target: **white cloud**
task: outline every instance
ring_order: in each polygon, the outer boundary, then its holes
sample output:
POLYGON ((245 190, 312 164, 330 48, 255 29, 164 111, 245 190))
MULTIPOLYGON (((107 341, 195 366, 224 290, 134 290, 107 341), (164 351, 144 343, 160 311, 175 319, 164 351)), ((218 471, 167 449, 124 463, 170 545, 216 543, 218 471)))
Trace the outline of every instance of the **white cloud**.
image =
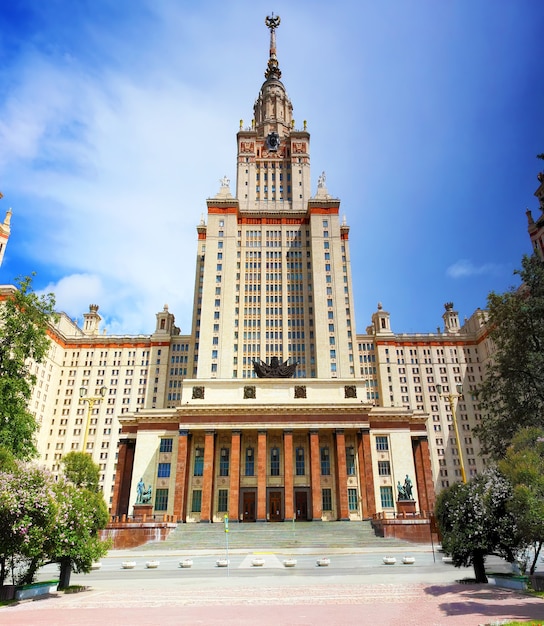
POLYGON ((455 279, 473 276, 496 274, 500 273, 501 269, 500 265, 492 263, 486 263, 478 266, 474 264, 470 260, 462 259, 447 267, 446 273, 448 276, 455 279))

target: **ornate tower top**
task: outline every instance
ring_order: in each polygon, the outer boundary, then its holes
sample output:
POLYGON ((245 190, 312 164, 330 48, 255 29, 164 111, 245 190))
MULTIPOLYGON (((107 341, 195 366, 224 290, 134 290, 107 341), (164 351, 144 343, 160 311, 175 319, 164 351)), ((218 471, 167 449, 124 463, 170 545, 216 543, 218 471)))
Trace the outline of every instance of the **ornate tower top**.
POLYGON ((275 31, 279 26, 281 21, 279 16, 275 16, 272 12, 272 15, 265 18, 265 24, 270 30, 270 54, 265 75, 265 79, 275 78, 279 80, 281 77, 281 69, 280 71, 276 53, 276 42, 275 31))

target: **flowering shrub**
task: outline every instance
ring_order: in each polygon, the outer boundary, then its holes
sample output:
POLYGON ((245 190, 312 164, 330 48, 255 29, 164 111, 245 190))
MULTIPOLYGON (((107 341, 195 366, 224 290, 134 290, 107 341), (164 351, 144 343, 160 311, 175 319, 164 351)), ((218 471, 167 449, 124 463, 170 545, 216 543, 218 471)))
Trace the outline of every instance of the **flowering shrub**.
POLYGON ((443 491, 438 497, 435 510, 437 522, 442 536, 442 544, 444 551, 452 557, 453 564, 457 567, 473 565, 477 582, 487 582, 485 571, 485 557, 492 553, 513 562, 517 548, 521 545, 521 537, 514 517, 507 508, 512 496, 512 486, 496 469, 491 469, 478 476, 468 483, 458 483, 443 491))
POLYGON ((31 583, 38 568, 49 562, 58 562, 77 572, 89 572, 92 564, 107 552, 107 544, 99 540, 98 531, 108 523, 108 512, 102 495, 68 483, 63 479, 56 482, 50 474, 36 466, 19 463, 12 472, 0 472, 0 586, 9 578, 12 584, 31 583))

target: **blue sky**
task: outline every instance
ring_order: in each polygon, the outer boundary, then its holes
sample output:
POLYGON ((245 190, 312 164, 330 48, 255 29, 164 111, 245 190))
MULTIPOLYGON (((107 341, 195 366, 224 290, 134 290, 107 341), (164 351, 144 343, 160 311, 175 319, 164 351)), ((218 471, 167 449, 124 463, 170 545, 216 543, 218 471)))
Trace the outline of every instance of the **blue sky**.
POLYGON ((99 304, 108 333, 151 333, 157 313, 167 302, 183 332, 190 332, 196 247, 196 227, 223 174, 235 179, 235 136, 241 118, 250 123, 253 104, 264 78, 269 38, 263 19, 273 11, 283 19, 277 34, 279 62, 298 124, 306 119, 311 136, 312 188, 316 188, 318 175, 325 170, 329 193, 340 198, 350 230, 357 330, 363 333, 379 301, 390 314, 395 332, 432 332, 442 323, 443 303, 453 301, 462 319, 485 304, 488 291, 502 291, 516 283, 513 271, 529 248, 525 208, 540 216, 534 193, 542 163, 535 155, 544 151, 544 83, 542 79, 544 3, 537 0, 432 0, 280 1, 144 0, 11 0, 0 5, 0 192, 0 220, 12 206, 12 234, 0 274, 0 283, 11 283, 15 276, 36 271, 35 288, 55 291, 59 308, 80 321, 90 302, 99 304))

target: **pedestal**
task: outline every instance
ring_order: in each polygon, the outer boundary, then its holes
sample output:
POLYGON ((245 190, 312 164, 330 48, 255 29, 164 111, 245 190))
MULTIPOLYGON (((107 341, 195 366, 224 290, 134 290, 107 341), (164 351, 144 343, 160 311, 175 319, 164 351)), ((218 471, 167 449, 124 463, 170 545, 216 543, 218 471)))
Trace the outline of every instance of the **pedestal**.
POLYGON ((147 517, 152 517, 153 506, 150 504, 135 504, 133 508, 133 516, 142 519, 142 521, 145 521, 147 517))
POLYGON ((397 500, 397 510, 398 514, 402 516, 409 515, 414 515, 416 511, 416 500, 397 500))

